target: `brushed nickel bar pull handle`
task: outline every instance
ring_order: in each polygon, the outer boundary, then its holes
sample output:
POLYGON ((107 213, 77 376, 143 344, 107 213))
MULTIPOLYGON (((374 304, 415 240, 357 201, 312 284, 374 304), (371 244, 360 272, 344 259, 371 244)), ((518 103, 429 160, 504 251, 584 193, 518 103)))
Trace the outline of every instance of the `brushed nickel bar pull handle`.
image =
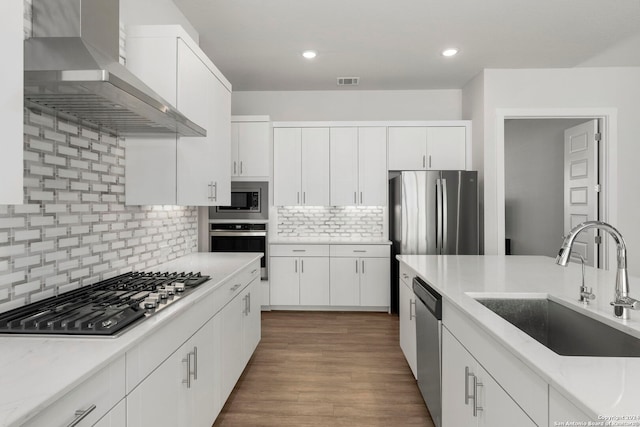
POLYGON ((360 195, 360 204, 363 204, 363 193, 361 190, 360 195))
POLYGON ((243 173, 243 161, 240 161, 240 175, 244 174, 243 173))
POLYGON ((233 162, 234 166, 234 172, 232 173, 237 174, 237 162, 235 161, 233 162))
POLYGON ((423 168, 426 168, 426 155, 423 155, 423 159, 421 160, 423 160, 422 165, 423 168))
POLYGON ((198 369, 197 368, 198 365, 197 346, 194 346, 193 354, 194 358, 194 365, 193 374, 194 380, 197 380, 197 373, 198 369))
POLYGON ((410 300, 409 315, 409 320, 412 320, 414 317, 415 319, 415 307, 416 301, 414 300, 410 300), (412 309, 413 307, 413 311, 412 309))
POLYGON ((300 262, 301 264, 301 273, 304 273, 304 261, 302 258, 300 262))
POLYGON ((182 362, 187 364, 187 375, 186 380, 183 380, 182 383, 187 385, 188 390, 191 386, 191 356, 190 358, 191 352, 189 352, 186 357, 186 358, 182 359, 182 362))
POLYGON ((483 407, 479 406, 478 403, 478 389, 479 387, 483 387, 483 383, 479 381, 478 380, 476 376, 474 374, 473 378, 474 396, 473 417, 477 417, 479 411, 483 411, 483 407))
POLYGON ((356 271, 355 269, 357 275, 358 271, 358 261, 356 258, 355 263, 356 271))
POLYGON ((471 373, 469 367, 465 367, 465 405, 469 405, 469 400, 473 398, 474 397, 469 394, 469 377, 474 377, 474 374, 471 373))
POLYGON ((76 410, 74 416, 75 414, 75 416, 74 420, 66 427, 73 427, 77 425, 86 417, 93 411, 96 409, 96 405, 92 403, 87 409, 81 410, 76 410))
POLYGON ((354 191, 354 204, 357 204, 357 192, 354 191))
POLYGON ((294 272, 297 273, 298 271, 298 261, 296 258, 295 263, 294 272))
POLYGON ((364 260, 360 261, 362 262, 362 266, 361 273, 364 274, 365 274, 365 262, 364 260))
POLYGON ((252 313, 251 312, 251 293, 248 294, 247 304, 248 310, 248 314, 252 313))

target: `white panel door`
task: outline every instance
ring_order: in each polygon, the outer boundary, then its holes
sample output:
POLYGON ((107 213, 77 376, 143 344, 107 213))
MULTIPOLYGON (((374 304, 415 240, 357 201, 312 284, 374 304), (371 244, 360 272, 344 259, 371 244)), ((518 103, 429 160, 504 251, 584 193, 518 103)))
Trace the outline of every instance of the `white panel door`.
POLYGON ((387 167, 387 140, 385 127, 366 127, 358 129, 358 176, 359 188, 358 201, 360 205, 369 206, 387 206, 387 196, 386 198, 388 184, 387 167))
POLYGON ((231 147, 230 154, 231 152, 231 163, 230 167, 231 171, 231 176, 235 177, 239 175, 239 147, 240 143, 239 138, 239 133, 240 123, 232 122, 231 125, 231 137, 230 141, 231 147))
POLYGON ((244 302, 239 294, 233 299, 213 318, 219 323, 215 325, 215 330, 220 339, 219 345, 220 357, 220 369, 218 375, 218 380, 220 384, 220 405, 222 407, 233 389, 244 368, 244 361, 241 356, 243 343, 242 329, 244 302))
POLYGON ((302 166, 301 159, 301 128, 274 128, 274 204, 277 206, 289 206, 301 204, 301 170, 302 166))
POLYGON ((427 159, 426 163, 427 169, 434 170, 465 170, 466 162, 466 127, 427 127, 427 159))
POLYGON ((187 390, 188 394, 188 421, 187 425, 195 427, 209 427, 222 408, 219 395, 220 389, 217 372, 220 363, 215 342, 214 320, 210 320, 200 330, 181 347, 183 354, 191 353, 191 366, 192 372, 190 388, 187 390))
POLYGON ((182 40, 178 40, 178 109, 192 120, 204 127, 207 131, 207 137, 197 137, 181 138, 178 142, 177 167, 177 197, 179 205, 199 206, 226 205, 230 204, 230 140, 231 136, 230 107, 230 93, 200 59, 182 40))
POLYGON ((415 379, 417 379, 416 368, 417 357, 416 350, 416 336, 415 313, 415 295, 411 289, 400 279, 399 288, 399 334, 400 346, 403 352, 415 379))
POLYGON ((360 271, 361 267, 358 258, 330 258, 330 304, 333 306, 360 306, 360 271))
POLYGON ((426 150, 427 132, 426 127, 388 127, 389 140, 388 151, 388 166, 389 170, 424 170, 426 167, 426 150))
POLYGON ((187 365, 182 360, 187 357, 180 349, 175 352, 155 370, 127 396, 127 426, 135 426, 172 427, 183 425, 187 422, 187 385, 182 381, 187 379, 186 371, 187 365), (170 408, 170 410, 159 410, 159 408, 170 408))
POLYGON ((368 307, 388 307, 390 303, 390 285, 389 281, 390 275, 390 263, 389 258, 359 258, 360 266, 360 305, 368 307))
POLYGON ((330 292, 329 257, 302 257, 299 259, 300 275, 300 305, 306 306, 321 305, 325 306, 330 304, 330 292))
POLYGON ((329 167, 330 157, 329 128, 302 128, 301 131, 301 176, 302 204, 310 206, 328 206, 330 203, 330 185, 329 181, 330 165, 329 167))
MULTIPOLYGON (((346 127, 342 128, 331 128, 330 139, 330 174, 331 188, 330 197, 332 206, 353 206, 359 204, 358 169, 358 128, 352 127, 346 127)), ((384 171, 386 176, 386 167, 384 171)))
POLYGON ((245 298, 246 309, 243 324, 243 357, 246 365, 255 350, 261 338, 261 304, 262 294, 261 282, 259 278, 255 278, 251 284, 247 287, 245 298))
POLYGON ((270 302, 272 306, 287 305, 300 305, 299 273, 300 263, 298 257, 270 257, 270 302))
POLYGON ((249 177, 247 176, 262 177, 267 177, 270 175, 269 170, 269 133, 270 126, 268 122, 241 122, 238 131, 239 145, 238 162, 237 166, 238 176, 249 177))
MULTIPOLYGON (((565 236, 575 226, 585 221, 598 219, 598 194, 595 188, 598 183, 598 144, 594 136, 598 131, 598 120, 593 120, 565 130, 564 169, 564 230, 565 236)), ((586 265, 598 267, 598 255, 599 245, 595 244, 595 231, 591 229, 578 234, 573 246, 572 257, 579 262, 578 254, 584 258, 586 265)))
POLYGON ((477 405, 483 409, 477 412, 478 425, 484 427, 536 427, 536 425, 495 380, 478 364, 475 368, 474 374, 477 378, 478 386, 475 391, 478 400, 477 405))
POLYGON ((477 419, 473 415, 473 400, 466 399, 467 393, 472 386, 472 379, 466 375, 467 369, 472 375, 476 365, 476 361, 447 329, 443 328, 442 333, 442 427, 469 427, 477 425, 477 419))
POLYGON ((24 119, 23 100, 24 76, 23 63, 23 46, 24 1, 5 1, 2 5, 2 13, 0 17, 0 45, 4 59, 0 72, 0 123, 3 135, 2 152, 0 159, 0 204, 23 204, 24 165, 23 161, 24 141, 23 127, 24 119))

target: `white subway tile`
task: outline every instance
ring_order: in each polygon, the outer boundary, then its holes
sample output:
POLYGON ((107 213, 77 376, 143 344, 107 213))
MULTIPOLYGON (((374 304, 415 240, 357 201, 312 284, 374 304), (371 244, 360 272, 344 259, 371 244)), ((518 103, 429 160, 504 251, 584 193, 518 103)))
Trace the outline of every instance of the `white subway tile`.
POLYGON ((14 234, 14 241, 18 242, 21 241, 32 240, 39 239, 41 234, 40 230, 38 229, 34 229, 36 230, 26 230, 16 231, 14 234))
POLYGON ((35 242, 31 243, 29 247, 30 253, 41 252, 45 252, 52 251, 54 248, 54 241, 50 240, 50 241, 35 242))
POLYGON ((97 140, 99 139, 99 135, 97 132, 84 128, 82 129, 81 130, 81 134, 83 137, 88 138, 93 140, 97 140))

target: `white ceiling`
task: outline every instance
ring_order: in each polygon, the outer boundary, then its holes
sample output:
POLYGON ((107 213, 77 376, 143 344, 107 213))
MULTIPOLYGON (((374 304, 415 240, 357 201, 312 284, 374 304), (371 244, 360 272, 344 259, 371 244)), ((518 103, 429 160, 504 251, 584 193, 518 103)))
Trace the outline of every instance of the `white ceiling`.
POLYGON ((263 90, 336 90, 336 76, 361 77, 359 89, 445 89, 460 88, 484 68, 559 68, 576 66, 613 45, 640 33, 640 0, 173 0, 199 33, 201 47, 232 83, 234 91, 263 90), (454 45, 461 50, 457 57, 447 58, 440 56, 441 49, 454 45), (310 61, 302 58, 301 52, 307 49, 317 50, 319 56, 310 61))

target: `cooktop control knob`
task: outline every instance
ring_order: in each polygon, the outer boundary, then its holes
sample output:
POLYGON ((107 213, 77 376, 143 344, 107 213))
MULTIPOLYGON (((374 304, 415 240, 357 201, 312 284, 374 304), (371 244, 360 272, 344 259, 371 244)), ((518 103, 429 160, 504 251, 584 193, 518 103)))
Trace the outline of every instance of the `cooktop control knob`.
POLYGON ((185 283, 183 282, 174 282, 174 284, 176 292, 181 293, 185 291, 185 283))
POLYGON ((165 288, 169 296, 175 295, 176 291, 175 292, 175 287, 172 283, 171 285, 166 285, 165 288))

